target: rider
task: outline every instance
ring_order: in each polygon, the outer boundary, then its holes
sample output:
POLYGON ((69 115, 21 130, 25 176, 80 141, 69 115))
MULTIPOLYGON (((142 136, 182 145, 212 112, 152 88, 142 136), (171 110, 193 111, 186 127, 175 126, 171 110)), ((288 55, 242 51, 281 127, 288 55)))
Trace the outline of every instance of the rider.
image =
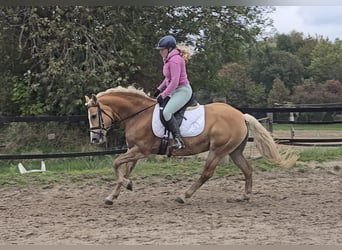
POLYGON ((185 147, 185 145, 180 134, 180 130, 179 125, 173 114, 183 107, 190 99, 192 95, 192 90, 187 75, 185 62, 190 58, 189 50, 184 46, 176 45, 176 41, 174 37, 170 35, 168 35, 161 38, 156 46, 159 51, 164 63, 163 70, 164 79, 158 87, 154 95, 161 106, 164 106, 162 113, 169 129, 172 133, 175 141, 174 142, 173 148, 181 149, 185 147))

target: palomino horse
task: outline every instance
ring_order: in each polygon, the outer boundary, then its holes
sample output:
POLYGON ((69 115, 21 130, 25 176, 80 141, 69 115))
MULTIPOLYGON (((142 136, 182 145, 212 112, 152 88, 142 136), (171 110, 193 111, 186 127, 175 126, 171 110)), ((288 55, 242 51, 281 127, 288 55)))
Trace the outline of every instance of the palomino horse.
MULTIPOLYGON (((233 161, 242 171, 245 177, 245 190, 243 198, 248 200, 252 190, 252 167, 242 154, 248 139, 248 125, 254 133, 254 141, 261 154, 272 163, 285 168, 293 165, 297 159, 297 155, 290 153, 280 153, 275 142, 267 130, 261 125, 257 119, 250 115, 242 113, 236 109, 224 103, 213 103, 205 105, 205 130, 197 136, 184 138, 186 148, 173 151, 174 156, 186 156, 208 151, 208 156, 201 176, 185 193, 175 200, 182 204, 195 193, 207 180, 213 176, 216 167, 224 156, 229 155, 233 161)), ((85 96, 86 105, 88 109, 88 115, 90 127, 90 137, 91 143, 99 144, 106 142, 106 134, 114 122, 120 122, 124 127, 128 151, 114 160, 114 168, 117 179, 117 184, 114 190, 105 200, 105 204, 112 205, 114 199, 118 198, 122 186, 132 191, 132 183, 128 178, 137 161, 150 155, 158 153, 161 142, 161 138, 155 136, 152 130, 152 120, 153 110, 156 104, 156 100, 151 98, 141 90, 132 87, 124 88, 119 86, 97 94, 91 97, 85 96), (122 165, 126 166, 123 173, 118 169, 122 165)))

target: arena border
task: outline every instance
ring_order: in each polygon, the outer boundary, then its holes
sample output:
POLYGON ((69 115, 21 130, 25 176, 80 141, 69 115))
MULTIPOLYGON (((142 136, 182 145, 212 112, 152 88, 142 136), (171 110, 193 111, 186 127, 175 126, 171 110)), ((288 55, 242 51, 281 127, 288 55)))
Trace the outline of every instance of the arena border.
MULTIPOLYGON (((71 116, 28 116, 24 117, 18 116, 12 116, 0 117, 0 124, 6 123, 17 122, 48 122, 52 121, 61 122, 83 122, 88 121, 87 115, 73 115, 71 116)), ((293 107, 285 108, 242 108, 234 107, 244 113, 251 113, 253 112, 260 113, 267 112, 272 113, 301 112, 335 112, 342 111, 342 107, 323 107, 325 108, 317 107, 309 107, 295 108, 293 107)), ((342 123, 342 122, 335 122, 337 123, 342 123)))
MULTIPOLYGON (((76 152, 62 153, 40 154, 7 155, 0 155, 0 160, 8 160, 31 159, 65 158, 80 157, 90 156, 113 155, 124 153, 128 150, 126 149, 120 149, 116 150, 110 150, 90 152, 76 152)), ((74 115, 72 116, 36 116, 20 117, 16 116, 0 117, 0 125, 3 124, 17 122, 87 122, 88 119, 87 115, 74 115)), ((292 107, 287 107, 285 108, 236 108, 245 113, 253 112, 260 113, 274 113, 278 112, 282 113, 287 112, 335 112, 342 111, 342 107, 302 107, 298 108, 292 107)), ((300 139, 274 138, 277 143, 294 146, 316 146, 329 147, 342 146, 342 139, 337 138, 329 139, 300 139)), ((334 122, 322 122, 304 123, 307 124, 321 124, 342 123, 342 121, 336 121, 334 122)), ((254 138, 250 137, 248 141, 252 142, 254 138)))

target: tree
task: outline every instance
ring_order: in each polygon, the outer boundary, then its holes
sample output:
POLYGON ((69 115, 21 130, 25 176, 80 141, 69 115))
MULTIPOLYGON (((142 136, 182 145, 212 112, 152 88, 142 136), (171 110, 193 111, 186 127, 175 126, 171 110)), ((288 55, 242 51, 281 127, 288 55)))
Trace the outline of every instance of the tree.
MULTIPOLYGON (((223 65, 227 63, 240 61, 246 59, 246 53, 256 42, 257 35, 260 35, 266 26, 270 25, 270 20, 266 18, 266 14, 273 11, 273 8, 267 7, 237 6, 239 7, 224 6, 220 7, 198 8, 192 9, 194 25, 197 25, 196 33, 191 34, 196 37, 195 44, 196 51, 193 60, 189 66, 189 73, 191 80, 195 85, 195 90, 203 89, 207 91, 211 90, 211 83, 217 80, 217 74, 223 65)), ((186 18, 184 21, 189 22, 186 18)))
POLYGON ((276 34, 275 39, 276 37, 276 44, 278 49, 284 51, 294 54, 296 54, 297 51, 304 46, 305 46, 305 43, 303 33, 293 31, 289 34, 276 34))
POLYGON ((272 88, 270 92, 269 93, 267 101, 268 105, 271 107, 276 103, 281 103, 288 102, 290 99, 290 92, 286 87, 284 83, 284 82, 277 78, 273 82, 272 88))
MULTIPOLYGON (((48 114, 52 115, 77 114, 84 111, 83 98, 84 94, 96 93, 118 85, 127 85, 135 83, 146 90, 152 90, 162 79, 160 56, 152 48, 161 36, 172 33, 178 41, 194 45, 196 52, 193 59, 189 64, 189 76, 195 90, 204 87, 210 89, 210 84, 223 64, 243 56, 244 47, 255 40, 268 21, 263 12, 269 8, 248 6, 234 7, 166 7, 107 6, 95 7, 74 6, 70 7, 50 6, 48 7, 10 7, 0 8, 0 65, 6 66, 0 69, 1 78, 10 77, 14 82, 10 95, 12 104, 19 107, 14 115, 33 115, 48 114)), ((7 84, 0 81, 1 85, 7 84)))
POLYGON ((214 90, 216 89, 217 93, 224 94, 227 98, 227 102, 235 106, 240 107, 264 107, 266 102, 265 97, 265 90, 263 86, 257 84, 251 80, 247 73, 246 67, 244 65, 236 63, 229 63, 225 64, 219 72, 219 77, 218 86, 214 90))
POLYGON ((302 63, 298 57, 289 52, 279 50, 266 44, 264 46, 262 43, 262 46, 258 52, 254 55, 249 67, 249 71, 252 77, 255 82, 261 82, 265 84, 267 94, 271 90, 274 80, 278 78, 283 81, 286 87, 290 90, 298 83, 302 82, 304 69, 302 63))
POLYGON ((318 82, 323 82, 330 79, 334 79, 342 81, 342 40, 337 40, 333 43, 327 40, 320 40, 316 45, 312 52, 312 59, 311 63, 309 67, 309 71, 314 79, 318 82))
POLYGON ((291 95, 291 99, 294 103, 305 104, 310 104, 331 103, 342 103, 342 90, 341 92, 342 87, 340 82, 335 80, 329 80, 324 83, 318 84, 312 80, 306 80, 304 84, 296 86, 295 90, 292 96, 291 95))
POLYGON ((94 93, 109 87, 127 83, 130 75, 134 74, 139 68, 134 59, 134 53, 131 49, 131 44, 134 44, 133 35, 129 30, 129 26, 117 25, 116 17, 123 14, 120 8, 113 10, 107 7, 89 8, 80 6, 59 8, 57 5, 50 7, 16 7, 2 9, 0 17, 3 22, 3 30, 6 30, 6 36, 12 37, 11 41, 17 41, 16 46, 19 53, 13 58, 21 57, 22 71, 17 75, 23 79, 16 83, 12 97, 14 104, 18 105, 22 114, 30 115, 45 114, 76 114, 83 103, 83 93, 94 93), (27 92, 27 99, 22 98, 22 92, 27 92))
POLYGON ((309 36, 305 38, 303 33, 293 31, 288 34, 275 34, 275 41, 277 49, 279 50, 288 52, 296 56, 301 62, 304 68, 303 77, 304 79, 310 77, 307 67, 310 65, 312 57, 312 52, 317 43, 318 43, 319 39, 309 36))

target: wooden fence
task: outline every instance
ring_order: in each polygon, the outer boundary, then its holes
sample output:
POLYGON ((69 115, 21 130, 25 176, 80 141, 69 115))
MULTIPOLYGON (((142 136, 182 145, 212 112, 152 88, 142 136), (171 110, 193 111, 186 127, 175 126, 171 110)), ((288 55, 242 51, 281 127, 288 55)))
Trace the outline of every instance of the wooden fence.
MULTIPOLYGON (((306 112, 342 112, 342 107, 303 107, 301 108, 288 107, 284 108, 238 108, 242 113, 259 114, 264 117, 259 118, 259 121, 263 122, 272 133, 274 123, 289 123, 292 127, 296 124, 295 120, 291 120, 291 113, 306 112), (289 121, 273 121, 273 113, 289 113, 289 121)), ((0 160, 29 159, 63 158, 88 156, 105 155, 112 155, 124 153, 128 149, 121 149, 117 150, 108 150, 92 152, 84 152, 41 154, 0 155, 0 160)), ((88 118, 87 115, 77 115, 73 116, 44 116, 38 117, 34 116, 24 117, 0 117, 0 125, 16 122, 28 122, 26 123, 35 122, 87 122, 88 118)), ((278 143, 291 145, 322 146, 341 146, 342 138, 338 138, 326 139, 313 138, 307 139, 298 139, 291 137, 292 138, 278 139, 278 143)), ((342 123, 342 121, 337 121, 323 122, 316 121, 305 124, 325 124, 342 123)), ((253 141, 253 138, 249 138, 249 141, 253 141)))

